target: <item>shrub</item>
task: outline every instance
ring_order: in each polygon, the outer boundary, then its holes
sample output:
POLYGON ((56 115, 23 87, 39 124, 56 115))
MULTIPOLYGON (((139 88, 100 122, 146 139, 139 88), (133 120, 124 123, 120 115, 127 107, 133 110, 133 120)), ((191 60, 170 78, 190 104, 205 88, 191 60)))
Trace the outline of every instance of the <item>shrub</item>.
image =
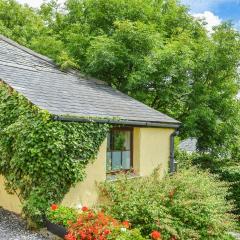
POLYGON ((68 227, 72 222, 76 222, 77 218, 77 214, 78 214, 76 210, 72 208, 67 207, 60 205, 62 206, 55 205, 57 204, 52 204, 50 208, 47 210, 46 215, 47 219, 52 222, 56 224, 63 225, 64 227, 68 227))
POLYGON ((114 240, 145 240, 147 239, 142 236, 140 231, 138 230, 140 229, 132 229, 134 230, 125 231, 121 232, 114 240))
POLYGON ((191 154, 185 153, 187 152, 177 151, 176 156, 177 161, 179 164, 179 169, 187 169, 192 166, 195 165, 204 170, 208 170, 212 173, 217 174, 221 180, 230 183, 229 189, 229 193, 227 197, 228 200, 235 201, 236 209, 232 212, 238 216, 240 215, 240 190, 239 186, 240 182, 240 165, 235 162, 228 159, 223 159, 215 157, 210 154, 197 153, 191 154))
POLYGON ((231 183, 230 185, 228 199, 234 201, 236 205, 236 210, 235 208, 234 212, 239 218, 240 212, 240 171, 240 165, 234 165, 236 166, 232 166, 224 167, 220 168, 217 172, 220 176, 221 179, 230 183, 231 183))
POLYGON ((225 239, 224 233, 234 227, 234 223, 233 216, 227 212, 232 211, 233 207, 226 199, 228 187, 214 176, 206 172, 201 171, 196 168, 190 168, 190 169, 179 172, 172 176, 167 176, 164 180, 160 180, 157 172, 150 177, 129 180, 124 177, 114 182, 107 182, 100 186, 102 200, 100 204, 106 212, 121 221, 127 219, 132 223, 132 227, 140 228, 142 235, 148 237, 152 230, 156 230, 160 232, 163 239, 225 239))
POLYGON ((199 154, 195 153, 188 153, 185 151, 181 151, 177 150, 176 152, 175 150, 175 161, 176 159, 178 169, 187 169, 193 166, 193 164, 194 158, 199 154))

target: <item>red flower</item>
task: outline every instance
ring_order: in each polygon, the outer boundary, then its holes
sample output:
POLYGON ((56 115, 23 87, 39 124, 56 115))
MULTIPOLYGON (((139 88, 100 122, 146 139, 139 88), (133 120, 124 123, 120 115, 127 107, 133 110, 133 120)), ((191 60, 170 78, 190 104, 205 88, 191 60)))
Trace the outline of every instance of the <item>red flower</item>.
POLYGON ((108 229, 105 229, 104 231, 104 235, 107 235, 111 233, 112 232, 108 229))
POLYGON ((150 235, 152 239, 156 240, 160 240, 161 236, 161 233, 157 231, 153 231, 150 235))
POLYGON ((76 239, 71 233, 67 233, 69 234, 65 235, 65 239, 68 240, 76 240, 76 239))
POLYGON ((130 223, 127 221, 126 221, 122 222, 122 223, 125 228, 129 228, 130 227, 130 223))
POLYGON ((99 236, 99 240, 105 240, 107 239, 103 236, 99 236))
POLYGON ((84 239, 82 240, 86 239, 87 235, 83 232, 81 232, 80 235, 81 239, 84 239))
POLYGON ((53 205, 52 203, 51 208, 53 211, 57 209, 58 209, 58 205, 54 204, 53 205))
POLYGON ((88 209, 86 206, 83 206, 82 208, 82 212, 83 210, 84 212, 89 210, 88 209))
MULTIPOLYGON (((102 212, 98 212, 87 208, 82 208, 83 212, 79 214, 78 219, 76 222, 72 222, 69 227, 67 231, 71 232, 74 237, 79 240, 107 240, 111 234, 111 229, 118 228, 122 227, 122 223, 118 222, 118 221, 110 216, 106 215, 102 212)), ((72 239, 65 239, 68 240, 74 240, 72 239)))
POLYGON ((94 217, 94 214, 91 212, 88 213, 88 218, 90 219, 94 217))

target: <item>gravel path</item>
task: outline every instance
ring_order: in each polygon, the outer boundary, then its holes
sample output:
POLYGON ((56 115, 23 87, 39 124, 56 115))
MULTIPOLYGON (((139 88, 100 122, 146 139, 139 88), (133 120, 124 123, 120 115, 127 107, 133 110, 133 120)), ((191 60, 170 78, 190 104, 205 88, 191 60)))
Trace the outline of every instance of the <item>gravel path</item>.
POLYGON ((49 240, 49 238, 47 238, 36 232, 33 232, 26 229, 26 225, 25 222, 16 215, 0 208, 0 240, 49 240))

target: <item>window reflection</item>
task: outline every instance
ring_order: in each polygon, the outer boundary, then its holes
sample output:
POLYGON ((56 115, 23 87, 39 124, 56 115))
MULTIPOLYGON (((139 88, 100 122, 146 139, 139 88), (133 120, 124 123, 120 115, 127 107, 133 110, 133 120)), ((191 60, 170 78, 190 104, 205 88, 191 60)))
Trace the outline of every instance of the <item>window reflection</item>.
POLYGON ((108 135, 107 144, 107 172, 123 170, 127 170, 131 168, 131 163, 132 149, 132 130, 130 129, 112 129, 108 135))

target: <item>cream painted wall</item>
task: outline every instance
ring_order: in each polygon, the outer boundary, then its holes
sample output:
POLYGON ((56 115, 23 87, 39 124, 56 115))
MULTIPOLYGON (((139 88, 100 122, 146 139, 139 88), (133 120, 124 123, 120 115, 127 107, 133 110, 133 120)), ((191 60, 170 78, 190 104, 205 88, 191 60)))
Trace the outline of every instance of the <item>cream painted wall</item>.
MULTIPOLYGON (((162 128, 139 128, 134 128, 133 157, 133 166, 136 172, 141 176, 146 176, 151 174, 156 167, 161 166, 161 176, 168 172, 169 166, 170 144, 170 136, 174 129, 162 128)), ((86 171, 86 179, 82 182, 76 184, 76 186, 71 188, 64 198, 62 202, 63 205, 74 207, 81 207, 81 205, 92 206, 97 202, 98 198, 97 183, 102 182, 106 180, 106 155, 107 141, 105 140, 102 144, 99 150, 97 159, 88 165, 86 171)), ((16 195, 11 195, 7 194, 4 188, 4 178, 0 176, 0 206, 14 212, 20 213, 21 209, 21 205, 16 195)))
POLYGON ((5 189, 4 181, 5 181, 3 176, 0 175, 0 207, 2 207, 7 210, 12 211, 19 214, 20 212, 21 214, 21 204, 17 196, 16 195, 8 194, 5 189))
POLYGON ((174 129, 164 128, 134 128, 134 145, 133 166, 137 173, 141 176, 146 176, 151 174, 155 168, 160 167, 160 173, 162 177, 167 173, 169 168, 170 152, 170 136, 172 132, 173 134, 174 129))
MULTIPOLYGON (((133 165, 135 172, 141 176, 146 176, 151 174, 156 167, 160 166, 160 173, 162 177, 168 172, 169 167, 170 145, 170 136, 174 129, 162 128, 134 128, 133 139, 133 165)), ((94 205, 98 199, 98 195, 97 190, 96 183, 103 182, 106 178, 106 150, 107 146, 106 139, 100 148, 97 159, 93 162, 95 163, 89 165, 86 172, 87 173, 87 177, 83 182, 79 183, 73 188, 70 191, 65 197, 62 203, 68 206, 77 207, 81 205, 85 205, 90 206, 94 205)))
POLYGON ((74 207, 79 207, 82 205, 91 206, 95 204, 98 198, 97 187, 97 183, 99 183, 105 181, 106 177, 106 158, 107 140, 105 139, 100 148, 98 154, 97 159, 88 165, 86 171, 86 179, 82 182, 77 183, 75 187, 71 188, 69 192, 66 195, 62 203, 64 205, 74 207))

